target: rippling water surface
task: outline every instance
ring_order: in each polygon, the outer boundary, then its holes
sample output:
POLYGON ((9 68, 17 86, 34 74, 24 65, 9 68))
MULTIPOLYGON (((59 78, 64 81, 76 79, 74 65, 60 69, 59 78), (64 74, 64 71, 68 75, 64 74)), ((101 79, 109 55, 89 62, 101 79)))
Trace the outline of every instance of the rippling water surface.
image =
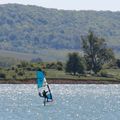
POLYGON ((0 120, 119 120, 120 118, 120 85, 50 85, 53 94, 54 100, 54 102, 47 104, 44 108, 43 103, 43 99, 38 96, 37 87, 36 85, 7 85, 1 84, 0 87, 0 120))

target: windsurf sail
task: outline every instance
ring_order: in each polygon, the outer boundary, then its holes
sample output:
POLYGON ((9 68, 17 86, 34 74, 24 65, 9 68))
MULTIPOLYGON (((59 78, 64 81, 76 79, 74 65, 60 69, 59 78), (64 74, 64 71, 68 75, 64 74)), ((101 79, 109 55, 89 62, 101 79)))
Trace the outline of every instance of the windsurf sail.
POLYGON ((37 71, 37 83, 39 95, 41 97, 45 97, 43 95, 43 91, 46 91, 47 101, 48 102, 54 101, 53 100, 53 99, 51 91, 49 86, 46 80, 44 73, 41 71, 37 71))

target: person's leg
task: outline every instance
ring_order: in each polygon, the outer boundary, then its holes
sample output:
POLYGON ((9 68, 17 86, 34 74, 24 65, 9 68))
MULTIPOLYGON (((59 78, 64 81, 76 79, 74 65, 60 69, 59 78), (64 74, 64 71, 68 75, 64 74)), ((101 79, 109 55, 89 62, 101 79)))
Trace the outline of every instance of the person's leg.
POLYGON ((47 98, 47 102, 50 102, 48 100, 48 96, 47 98))
POLYGON ((46 98, 44 98, 44 103, 43 101, 45 107, 46 103, 46 98))

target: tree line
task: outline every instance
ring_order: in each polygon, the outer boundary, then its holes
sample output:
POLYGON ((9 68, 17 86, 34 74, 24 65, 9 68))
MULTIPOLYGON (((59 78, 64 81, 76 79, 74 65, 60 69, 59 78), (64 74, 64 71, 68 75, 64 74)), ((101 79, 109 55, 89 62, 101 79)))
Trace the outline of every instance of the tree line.
MULTIPOLYGON (((41 58, 33 59, 29 62, 21 61, 20 63, 13 66, 7 69, 6 67, 6 73, 3 70, 1 67, 0 71, 1 70, 0 74, 0 78, 6 78, 6 74, 7 72, 7 74, 10 73, 11 77, 15 79, 17 78, 26 76, 26 75, 26 73, 31 73, 27 77, 33 76, 33 73, 39 69, 44 69, 42 70, 49 69, 53 69, 61 71, 64 71, 65 68, 65 72, 75 75, 89 73, 96 74, 102 69, 105 64, 108 64, 110 68, 112 66, 118 66, 116 67, 120 68, 120 59, 116 59, 114 53, 112 49, 108 47, 105 39, 98 36, 92 31, 90 30, 88 33, 88 34, 81 36, 82 41, 82 45, 83 55, 79 55, 81 54, 75 52, 71 53, 68 54, 68 59, 65 64, 60 61, 54 62, 43 62, 43 60, 41 58)), ((104 75, 106 74, 102 73, 103 76, 106 76, 104 75)))

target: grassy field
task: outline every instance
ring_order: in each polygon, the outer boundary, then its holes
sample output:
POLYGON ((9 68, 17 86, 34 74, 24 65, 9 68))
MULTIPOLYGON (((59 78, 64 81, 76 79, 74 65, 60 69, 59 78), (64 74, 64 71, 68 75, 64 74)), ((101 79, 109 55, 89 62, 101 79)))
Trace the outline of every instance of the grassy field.
MULTIPOLYGON (((68 53, 72 52, 76 52, 74 51, 76 50, 66 50, 68 49, 64 50, 60 50, 46 49, 41 49, 40 48, 39 53, 23 53, 11 51, 0 50, 0 56, 5 57, 9 57, 20 60, 25 60, 29 61, 34 58, 34 59, 37 58, 41 58, 44 62, 46 61, 50 61, 48 62, 53 61, 59 61, 57 60, 62 61, 66 61, 68 53)), ((77 52, 79 52, 79 51, 75 51, 77 52)))
POLYGON ((120 81, 120 69, 106 69, 107 73, 108 73, 114 76, 114 78, 119 79, 120 81))
MULTIPOLYGON (((0 78, 10 79, 14 80, 21 79, 25 80, 26 79, 36 78, 36 70, 40 68, 44 68, 43 69, 46 73, 46 77, 49 78, 56 78, 61 79, 59 78, 68 79, 75 79, 90 80, 88 79, 93 80, 120 80, 120 69, 104 69, 100 71, 97 75, 92 75, 88 74, 78 75, 75 76, 67 73, 64 71, 65 63, 62 63, 62 68, 60 72, 60 69, 58 70, 57 66, 60 65, 61 62, 38 62, 38 63, 22 61, 15 63, 14 63, 12 59, 11 60, 13 63, 13 65, 8 67, 1 67, 0 70, 0 78), (50 69, 47 69, 48 68, 50 69)), ((7 59, 3 59, 4 61, 7 59)))
MULTIPOLYGON (((89 80, 120 80, 120 69, 108 69, 104 70, 108 72, 106 73, 109 74, 115 77, 102 77, 87 75, 82 75, 76 76, 68 74, 67 75, 64 71, 60 71, 52 69, 45 69, 46 74, 46 78, 57 78, 61 79, 59 78, 63 79, 61 78, 66 79, 74 79, 89 80)), ((16 73, 15 70, 12 70, 0 69, 0 73, 5 73, 6 75, 6 79, 11 79, 15 80, 20 79, 24 79, 22 80, 27 79, 36 78, 36 71, 34 71, 20 70, 20 71, 16 73)))

